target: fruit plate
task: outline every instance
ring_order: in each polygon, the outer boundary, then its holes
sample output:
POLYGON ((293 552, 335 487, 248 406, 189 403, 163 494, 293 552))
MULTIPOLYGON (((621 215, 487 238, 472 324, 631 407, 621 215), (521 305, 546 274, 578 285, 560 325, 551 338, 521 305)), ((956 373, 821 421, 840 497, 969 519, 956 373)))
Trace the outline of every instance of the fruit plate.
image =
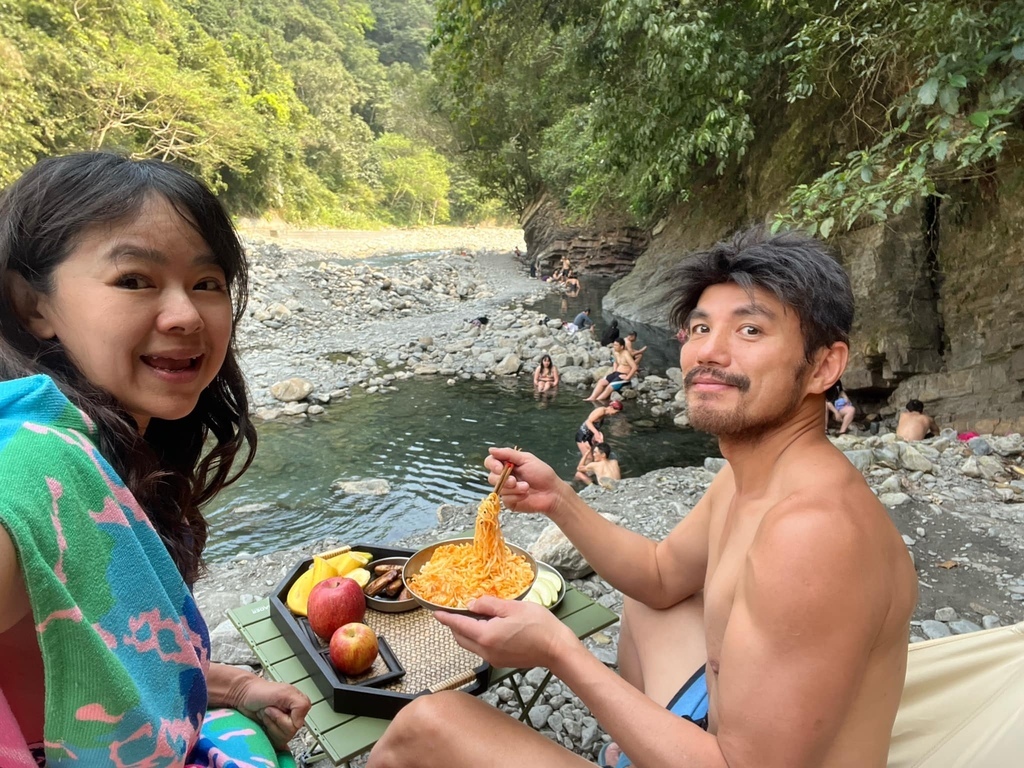
POLYGON ((551 610, 555 609, 560 605, 566 594, 566 582, 558 570, 546 563, 537 560, 538 572, 538 578, 525 599, 529 601, 535 601, 540 603, 551 610), (554 594, 548 599, 544 599, 547 595, 540 596, 540 600, 534 600, 530 595, 538 592, 543 588, 542 581, 551 584, 557 584, 554 594))
MULTIPOLYGON (((286 606, 287 594, 292 585, 308 568, 313 561, 309 558, 297 564, 274 589, 269 598, 271 619, 296 657, 335 712, 389 719, 418 696, 444 689, 454 689, 477 695, 487 689, 490 667, 484 660, 457 645, 450 631, 438 622, 428 611, 416 610, 399 613, 387 613, 367 609, 364 620, 378 636, 380 656, 366 675, 351 679, 341 674, 330 664, 324 643, 312 633, 306 618, 293 614, 286 606)), ((352 549, 370 552, 375 560, 392 557, 409 557, 411 551, 363 544, 357 544, 352 549)))

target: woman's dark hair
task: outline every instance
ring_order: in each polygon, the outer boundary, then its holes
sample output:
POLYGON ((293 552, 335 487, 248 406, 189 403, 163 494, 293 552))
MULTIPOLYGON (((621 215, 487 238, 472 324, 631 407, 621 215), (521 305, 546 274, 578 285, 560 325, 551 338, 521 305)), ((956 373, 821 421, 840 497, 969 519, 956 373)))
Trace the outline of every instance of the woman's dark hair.
POLYGON ((200 574, 209 527, 199 508, 249 467, 256 448, 256 431, 249 418, 246 388, 235 354, 234 330, 223 366, 187 417, 171 421, 152 418, 143 437, 133 420, 110 394, 90 383, 70 360, 58 339, 37 339, 19 320, 7 275, 15 271, 40 294, 52 292, 54 270, 70 255, 84 232, 95 225, 132 221, 152 195, 163 196, 206 241, 226 275, 233 306, 233 329, 243 316, 248 293, 247 263, 244 250, 222 205, 202 182, 172 165, 154 160, 133 160, 114 153, 88 152, 41 160, 0 196, 0 381, 36 374, 48 374, 63 393, 98 425, 100 451, 113 466, 148 515, 186 582, 191 585, 200 574), (234 458, 247 444, 247 453, 240 469, 232 475, 234 458), (211 434, 216 444, 203 456, 204 445, 211 434))
POLYGON ((553 367, 553 363, 550 355, 546 354, 540 359, 540 364, 541 368, 544 368, 545 360, 549 367, 553 367))
POLYGON ((854 299, 848 275, 820 241, 798 232, 781 232, 772 236, 762 225, 738 233, 728 242, 720 242, 709 249, 692 255, 681 263, 668 278, 666 297, 671 301, 670 320, 675 327, 685 327, 703 292, 715 284, 734 283, 749 291, 759 288, 770 292, 781 302, 795 311, 800 319, 806 360, 811 363, 815 352, 838 341, 848 342, 854 315, 854 299))

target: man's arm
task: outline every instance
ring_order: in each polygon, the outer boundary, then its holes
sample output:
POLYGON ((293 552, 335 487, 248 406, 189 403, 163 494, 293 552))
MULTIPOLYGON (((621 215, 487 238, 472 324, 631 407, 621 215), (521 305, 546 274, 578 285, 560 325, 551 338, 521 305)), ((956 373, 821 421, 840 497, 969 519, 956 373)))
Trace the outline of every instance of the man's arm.
POLYGON ((787 509, 775 508, 764 520, 749 553, 720 650, 717 707, 717 740, 730 767, 797 768, 819 766, 845 719, 860 686, 873 644, 889 609, 888 592, 880 577, 862 565, 863 555, 872 545, 859 528, 832 510, 791 501, 787 509))
POLYGON ((678 603, 703 589, 708 557, 708 535, 712 500, 723 486, 733 483, 731 470, 727 468, 717 475, 704 497, 662 542, 655 542, 610 522, 587 505, 571 487, 559 478, 549 466, 530 454, 505 448, 492 448, 486 464, 491 473, 490 482, 496 482, 501 471, 502 461, 511 461, 516 467, 501 494, 506 507, 514 511, 541 512, 556 523, 592 567, 607 581, 625 594, 653 608, 666 608, 678 603))

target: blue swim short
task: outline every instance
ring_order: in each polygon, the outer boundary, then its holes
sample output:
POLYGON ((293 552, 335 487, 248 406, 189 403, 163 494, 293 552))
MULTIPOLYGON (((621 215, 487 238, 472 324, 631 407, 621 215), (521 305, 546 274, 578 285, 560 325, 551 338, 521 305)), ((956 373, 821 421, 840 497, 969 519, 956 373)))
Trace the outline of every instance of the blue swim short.
MULTIPOLYGON (((677 715, 696 724, 706 731, 708 727, 708 720, 709 698, 706 676, 706 666, 701 666, 690 678, 668 704, 667 709, 677 715)), ((627 768, 632 763, 623 752, 614 768, 627 768)))

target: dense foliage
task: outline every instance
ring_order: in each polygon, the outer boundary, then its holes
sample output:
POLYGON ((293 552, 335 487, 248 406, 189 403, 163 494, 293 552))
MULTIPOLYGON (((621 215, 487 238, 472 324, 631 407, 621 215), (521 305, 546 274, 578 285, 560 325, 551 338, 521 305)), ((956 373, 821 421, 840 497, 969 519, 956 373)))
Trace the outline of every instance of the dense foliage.
POLYGON ((238 214, 278 214, 290 219, 340 225, 447 222, 451 211, 466 219, 494 211, 475 186, 450 199, 451 177, 461 174, 434 148, 443 144, 421 130, 403 131, 404 117, 415 127, 431 121, 425 102, 396 103, 394 93, 425 90, 427 49, 434 14, 431 0, 27 0, 0 0, 0 185, 8 183, 40 156, 84 148, 107 148, 175 160, 207 180, 238 214))
POLYGON ((579 214, 620 206, 646 219, 716 175, 737 170, 756 136, 778 129, 778 114, 813 99, 831 119, 820 127, 821 165, 802 170, 779 222, 809 226, 826 236, 865 220, 881 220, 956 180, 987 173, 1020 131, 1024 93, 1024 0, 863 0, 855 3, 818 0, 614 0, 548 2, 544 0, 439 0, 433 68, 443 88, 438 103, 455 127, 455 142, 480 182, 518 210, 542 189, 551 190, 579 214))

